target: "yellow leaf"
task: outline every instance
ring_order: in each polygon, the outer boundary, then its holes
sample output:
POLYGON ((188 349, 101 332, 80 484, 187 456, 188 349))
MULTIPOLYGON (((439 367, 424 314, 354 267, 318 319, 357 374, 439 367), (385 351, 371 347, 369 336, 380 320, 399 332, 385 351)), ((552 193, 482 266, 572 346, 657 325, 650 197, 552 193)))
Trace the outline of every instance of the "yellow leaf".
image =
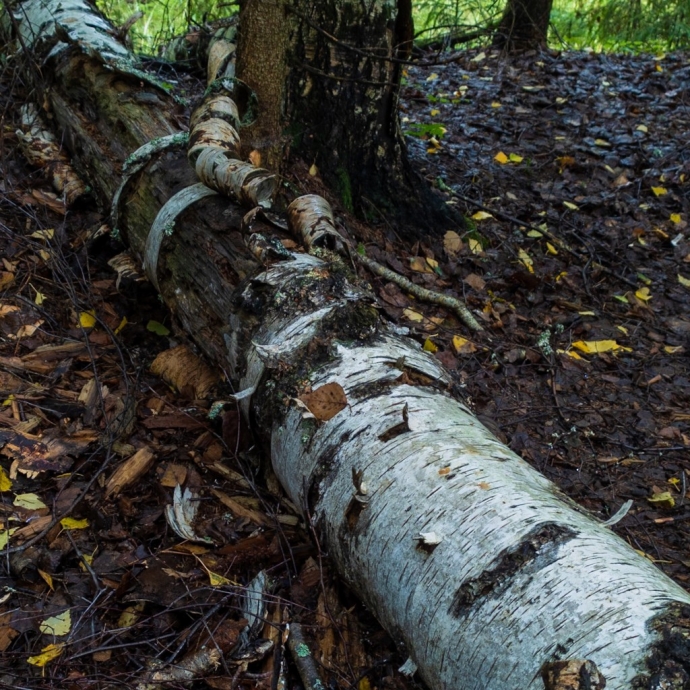
POLYGON ((119 334, 127 324, 128 322, 126 317, 123 317, 120 323, 114 331, 115 335, 119 334))
POLYGON ((641 132, 646 133, 648 132, 648 129, 646 125, 642 124, 641 124, 636 127, 636 130, 641 132))
POLYGON ((510 153, 509 156, 509 160, 514 163, 519 163, 523 161, 523 157, 519 155, 514 153, 510 153))
POLYGON ((526 251, 522 249, 519 249, 518 254, 520 260, 530 273, 534 273, 534 268, 532 259, 526 251))
POLYGON ((94 555, 84 554, 81 557, 81 562, 78 564, 83 572, 88 572, 87 566, 91 566, 94 559, 94 555))
POLYGON ((438 346, 434 344, 432 340, 428 338, 424 342, 423 346, 423 350, 432 353, 434 353, 438 351, 438 346))
POLYGON ((486 219, 493 218, 493 214, 483 211, 479 211, 477 212, 471 216, 472 219, 477 220, 482 220, 486 219))
POLYGON ((3 401, 3 406, 8 407, 12 405, 12 403, 15 399, 15 398, 14 394, 10 394, 7 399, 3 401))
POLYGON ((469 238, 468 242, 471 252, 475 254, 483 254, 483 249, 482 244, 477 240, 473 238, 469 238))
POLYGON ((551 243, 547 242, 546 241, 547 252, 552 255, 558 255, 558 251, 556 249, 551 243))
POLYGON ((310 167, 309 170, 309 175, 313 177, 317 176, 319 172, 318 168, 314 162, 310 167))
POLYGON ((4 530, 0 531, 0 549, 4 549, 7 545, 10 537, 16 532, 18 528, 11 528, 8 530, 4 530))
POLYGON ((566 103, 568 99, 564 97, 557 97, 555 100, 556 104, 558 105, 562 105, 566 103))
POLYGON ((211 587, 218 587, 230 585, 234 584, 232 581, 220 575, 210 571, 208 571, 209 579, 211 587))
POLYGON ((476 345, 470 341, 460 336, 457 335, 453 337, 452 342, 454 348, 457 354, 470 354, 475 353, 477 349, 476 345))
POLYGON ((35 299, 34 300, 36 305, 40 306, 41 305, 42 305, 45 300, 46 299, 44 294, 38 291, 36 291, 35 299))
POLYGON ((668 193, 667 189, 663 187, 651 187, 651 190, 654 194, 656 197, 662 196, 668 193))
POLYGON ((81 327, 86 328, 91 328, 96 325, 95 310, 90 310, 85 312, 81 312, 79 315, 79 322, 81 327))
POLYGON ((68 517, 61 519, 60 523, 63 528, 67 530, 74 530, 87 528, 89 525, 89 521, 85 518, 80 520, 68 517))
POLYGON ((621 325, 617 325, 616 328, 622 332, 623 334, 627 336, 629 333, 628 329, 625 327, 621 325))
POLYGON ((439 264, 437 263, 439 262, 434 259, 426 257, 426 263, 428 264, 431 269, 437 269, 439 264))
POLYGON ((647 287, 642 287, 635 292, 635 296, 639 299, 646 302, 652 299, 649 288, 647 287))
POLYGON ((125 629, 134 626, 138 621, 141 613, 145 607, 145 602, 141 601, 135 605, 128 606, 120 615, 118 621, 118 628, 125 629))
POLYGON ((658 72, 662 72, 664 71, 663 67, 659 64, 657 63, 655 66, 656 71, 658 72))
POLYGON ((486 57, 486 53, 484 52, 479 52, 475 57, 470 60, 472 62, 479 62, 483 61, 486 57))
POLYGON ((0 467, 0 492, 9 491, 12 487, 12 482, 6 473, 4 468, 0 467))
POLYGON ((661 492, 653 495, 647 498, 649 502, 663 508, 667 508, 672 509, 675 505, 675 500, 670 492, 661 492))
POLYGON ((41 259, 45 262, 48 262, 51 257, 51 253, 46 250, 42 249, 37 252, 37 253, 41 259))
POLYGON ((602 147, 610 147, 611 145, 608 141, 601 139, 596 139, 595 141, 595 145, 602 147))
POLYGON ((51 644, 43 648, 40 655, 30 657, 27 659, 27 663, 39 667, 43 667, 61 654, 64 648, 64 644, 51 644))
POLYGON ((501 151, 498 152, 494 158, 495 161, 501 164, 505 164, 507 163, 509 159, 507 155, 501 151))
POLYGON ((678 282, 685 287, 686 287, 690 288, 690 279, 686 278, 680 274, 677 275, 678 279, 678 282))
POLYGON ((581 316, 592 316, 592 317, 596 316, 596 313, 593 311, 581 311, 577 313, 581 316))
POLYGON ((674 224, 678 224, 682 222, 682 220, 681 215, 677 213, 674 213, 670 215, 670 221, 674 223, 674 224))
POLYGON ((440 76, 436 73, 431 73, 426 79, 427 82, 431 82, 437 80, 439 77, 440 76))
POLYGON ((662 349, 668 354, 676 354, 684 352, 685 348, 682 346, 666 346, 662 349))
POLYGON ((527 236, 531 238, 539 238, 543 237, 543 233, 537 230, 532 229, 527 232, 527 236))
POLYGON ((46 504, 41 500, 39 496, 34 493, 17 494, 12 505, 30 510, 38 510, 43 508, 47 508, 46 504))
POLYGON ((43 634, 58 636, 63 636, 69 633, 71 626, 71 612, 69 608, 67 610, 55 616, 46 619, 40 623, 39 628, 43 634))
POLYGON ((424 319, 423 315, 411 309, 407 308, 403 310, 403 315, 409 320, 415 322, 420 322, 424 319))
POLYGON ((563 278, 567 276, 567 272, 566 271, 562 271, 562 272, 555 276, 555 282, 560 282, 563 278))
POLYGON ((503 105, 499 102, 495 101, 491 103, 491 107, 494 108, 501 108, 502 106, 503 105))
POLYGON ((564 201, 563 204, 565 206, 569 209, 572 210, 579 210, 579 208, 576 204, 566 201, 564 201))
POLYGON ((36 231, 31 234, 30 237, 42 240, 51 240, 54 236, 55 230, 51 228, 45 229, 36 231))
POLYGON ((433 117, 434 117, 440 114, 440 110, 438 109, 433 109, 430 111, 430 115, 433 117))
POLYGON ((615 340, 601 340, 599 341, 577 341, 572 343, 572 346, 586 354, 593 354, 621 350, 629 352, 633 349, 619 345, 615 340))
POLYGON ((52 575, 49 573, 37 568, 37 572, 41 577, 48 585, 50 589, 54 591, 54 587, 52 575))

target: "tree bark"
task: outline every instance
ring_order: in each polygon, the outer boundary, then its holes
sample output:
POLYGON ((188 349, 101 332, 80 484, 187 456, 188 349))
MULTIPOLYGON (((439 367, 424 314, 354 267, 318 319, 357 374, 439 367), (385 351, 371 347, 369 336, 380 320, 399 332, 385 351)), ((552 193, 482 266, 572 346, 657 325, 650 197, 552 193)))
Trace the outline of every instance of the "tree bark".
POLYGON ((507 4, 500 22, 493 39, 493 46, 509 52, 515 51, 545 48, 547 43, 549 23, 553 0, 507 0, 507 4))
MULTIPOLYGON (((605 677, 607 690, 638 688, 687 688, 690 681, 690 596, 492 436, 452 394, 452 379, 433 357, 380 321, 371 292, 336 255, 295 254, 262 267, 246 248, 240 230, 242 209, 217 196, 202 200, 178 220, 164 247, 157 277, 163 297, 189 335, 248 395, 241 402, 289 497, 309 515, 338 571, 397 640, 404 644, 424 681, 434 690, 457 688, 501 690, 542 687, 541 671, 558 661, 588 660, 572 666, 605 677), (310 417, 293 401, 310 387, 314 395, 326 384, 340 385, 348 404, 329 419, 310 417)), ((58 33, 68 41, 56 44, 43 72, 53 75, 45 96, 73 154, 104 201, 112 197, 126 156, 146 139, 178 130, 176 105, 162 90, 137 92, 142 81, 130 57, 98 57, 117 53, 106 33, 86 31, 73 41, 74 22, 65 23, 58 33)), ((151 163, 123 192, 119 225, 136 253, 142 257, 150 225, 168 196, 192 181, 185 159, 169 152, 151 163)), ((42 60, 38 35, 49 36, 61 11, 38 12, 50 0, 27 0, 17 14, 27 46, 42 60)), ((69 7, 90 27, 96 21, 82 0, 70 0, 69 7)))
POLYGON ((445 227, 451 219, 449 210, 410 166, 397 112, 402 63, 410 48, 413 33, 410 1, 388 0, 367 4, 356 0, 311 0, 307 3, 290 0, 247 0, 242 5, 237 60, 237 76, 257 94, 259 105, 256 122, 246 135, 246 144, 265 152, 270 166, 277 166, 288 153, 316 165, 325 182, 338 193, 344 208, 368 216, 384 214, 401 222, 409 234, 436 231, 445 227))

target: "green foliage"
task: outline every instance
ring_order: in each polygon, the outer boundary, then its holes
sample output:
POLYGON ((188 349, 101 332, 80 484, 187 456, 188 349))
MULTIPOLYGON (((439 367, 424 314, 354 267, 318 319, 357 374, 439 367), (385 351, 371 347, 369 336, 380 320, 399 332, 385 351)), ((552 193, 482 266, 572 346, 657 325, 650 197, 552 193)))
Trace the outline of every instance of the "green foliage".
POLYGON ((173 0, 96 0, 98 8, 117 26, 124 24, 131 17, 141 11, 142 17, 135 22, 129 33, 134 49, 139 52, 152 53, 176 36, 183 34, 191 27, 198 26, 229 16, 237 10, 238 2, 234 0, 219 2, 215 0, 187 0, 183 3, 173 0))
POLYGON ((413 136, 419 138, 427 138, 433 136, 439 138, 445 134, 446 128, 442 124, 436 123, 410 123, 404 134, 409 136, 413 136))

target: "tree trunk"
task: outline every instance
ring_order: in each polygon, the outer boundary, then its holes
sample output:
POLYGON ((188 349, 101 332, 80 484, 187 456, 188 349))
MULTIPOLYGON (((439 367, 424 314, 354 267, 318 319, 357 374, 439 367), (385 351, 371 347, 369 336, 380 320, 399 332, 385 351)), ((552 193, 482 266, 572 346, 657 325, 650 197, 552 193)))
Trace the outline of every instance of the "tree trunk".
POLYGON ((506 51, 514 51, 546 48, 547 42, 549 23, 553 0, 507 0, 507 4, 500 22, 493 39, 493 46, 506 51))
MULTIPOLYGON (((562 669, 579 668, 580 687, 602 688, 601 680, 591 680, 597 667, 609 690, 636 688, 687 688, 690 681, 690 596, 492 436, 452 394, 452 380, 438 362, 410 338, 402 338, 379 319, 372 293, 337 256, 296 254, 262 268, 250 254, 239 230, 243 211, 217 196, 200 201, 177 224, 164 245, 157 278, 164 299, 190 336, 248 394, 241 402, 289 497, 309 515, 337 569, 395 638, 404 644, 429 688, 510 690, 542 687, 541 673, 551 687, 562 669), (347 401, 332 417, 319 410, 318 394, 341 387, 347 401), (299 396, 312 410, 311 418, 294 400, 299 396)), ((142 77, 129 56, 121 56, 109 34, 90 28, 73 38, 91 11, 78 0, 70 0, 68 18, 58 34, 69 41, 57 44, 43 71, 53 77, 44 97, 79 164, 104 200, 113 195, 125 157, 147 138, 170 134, 178 128, 175 104, 156 86, 139 91, 142 77)), ((183 158, 170 152, 151 162, 122 193, 119 225, 136 253, 142 257, 151 221, 170 194, 189 183, 191 177, 183 158)), ((44 0, 27 0, 17 14, 26 46, 41 58, 37 36, 48 37, 67 10, 42 11, 44 0)), ((258 220, 253 229, 271 233, 258 220)), ((98 25, 92 14, 87 26, 98 25)))
POLYGON ((409 234, 442 230, 450 221, 449 210, 410 167, 398 117, 398 98, 402 65, 399 60, 409 54, 413 32, 410 0, 385 0, 368 4, 357 0, 312 0, 303 3, 290 0, 244 0, 241 12, 236 75, 258 96, 259 108, 256 122, 244 137, 245 143, 266 155, 269 167, 277 167, 287 153, 295 154, 310 164, 315 164, 326 183, 336 191, 345 209, 370 217, 383 214, 400 221, 409 234))

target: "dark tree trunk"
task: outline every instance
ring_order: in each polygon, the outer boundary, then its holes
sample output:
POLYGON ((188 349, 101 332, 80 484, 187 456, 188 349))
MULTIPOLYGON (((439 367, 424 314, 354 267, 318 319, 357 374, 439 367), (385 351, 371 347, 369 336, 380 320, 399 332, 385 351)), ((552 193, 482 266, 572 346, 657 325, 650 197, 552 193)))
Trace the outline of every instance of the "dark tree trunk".
POLYGON ((368 4, 353 0, 324 0, 305 2, 286 0, 245 0, 241 13, 237 65, 237 77, 250 86, 259 100, 258 119, 242 140, 261 151, 269 167, 277 164, 288 152, 316 166, 325 182, 336 191, 345 209, 371 216, 372 209, 406 221, 405 225, 430 230, 439 218, 448 221, 448 212, 441 201, 410 167, 397 113, 402 58, 409 54, 413 32, 409 0, 388 0, 368 4))
POLYGON ((493 40, 493 46, 508 51, 537 49, 546 47, 549 23, 553 0, 508 0, 500 23, 493 40))

